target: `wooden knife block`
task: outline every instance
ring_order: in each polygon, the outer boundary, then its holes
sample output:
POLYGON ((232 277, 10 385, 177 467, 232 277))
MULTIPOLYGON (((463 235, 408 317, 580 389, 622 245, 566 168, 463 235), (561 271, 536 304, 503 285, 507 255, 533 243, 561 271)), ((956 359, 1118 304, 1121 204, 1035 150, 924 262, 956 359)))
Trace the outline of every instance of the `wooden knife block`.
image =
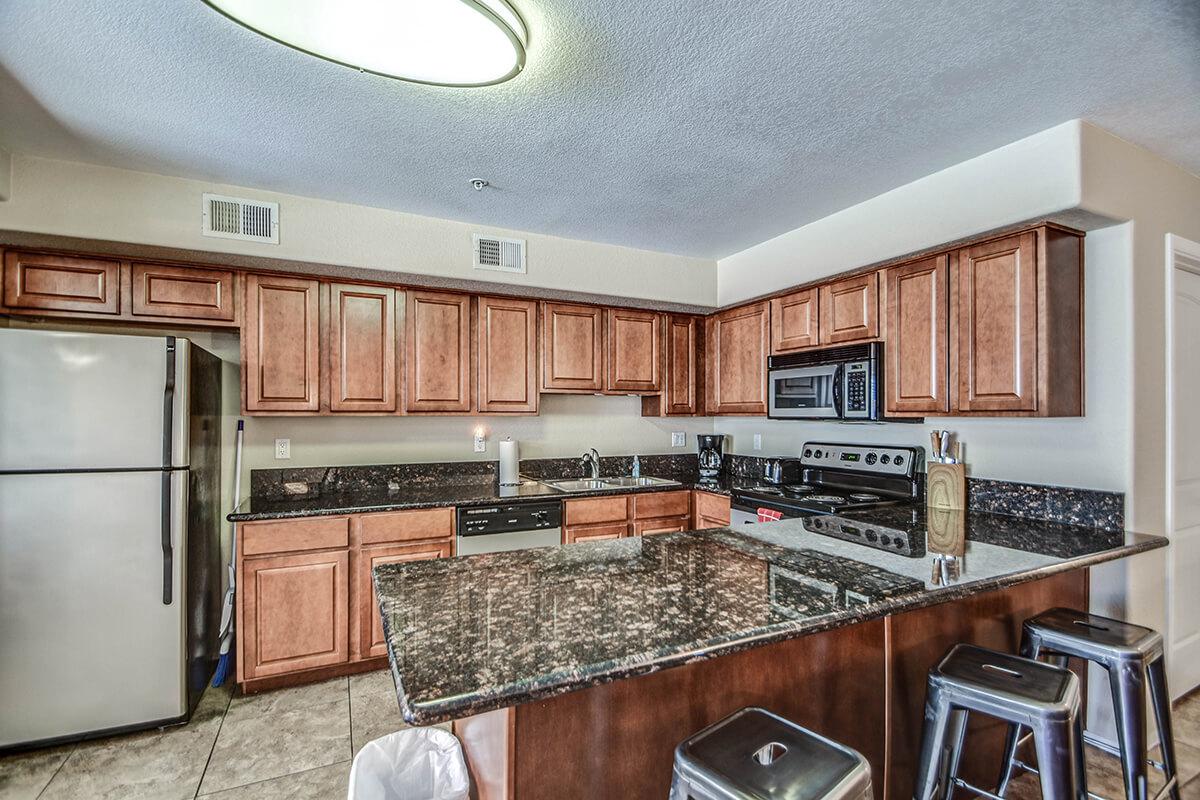
POLYGON ((966 508, 966 492, 965 465, 960 463, 954 464, 930 463, 927 468, 926 489, 926 503, 928 508, 962 510, 966 508))

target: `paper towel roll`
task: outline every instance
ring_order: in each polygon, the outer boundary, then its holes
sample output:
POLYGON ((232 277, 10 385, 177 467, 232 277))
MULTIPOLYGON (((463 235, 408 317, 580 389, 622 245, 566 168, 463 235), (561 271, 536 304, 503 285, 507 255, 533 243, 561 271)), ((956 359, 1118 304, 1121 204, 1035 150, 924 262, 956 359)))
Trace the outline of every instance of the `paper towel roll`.
POLYGON ((501 485, 519 485, 519 453, 518 442, 511 440, 511 436, 506 438, 498 443, 499 451, 499 481, 501 485))

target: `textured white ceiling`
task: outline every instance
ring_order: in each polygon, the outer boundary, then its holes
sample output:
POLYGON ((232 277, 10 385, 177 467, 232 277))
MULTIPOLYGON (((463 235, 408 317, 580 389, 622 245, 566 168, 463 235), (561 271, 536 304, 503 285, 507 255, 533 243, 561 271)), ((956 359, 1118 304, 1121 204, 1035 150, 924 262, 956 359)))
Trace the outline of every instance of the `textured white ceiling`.
POLYGON ((720 257, 932 172, 1069 119, 1081 116, 1200 174, 1200 3, 1195 0, 965 0, 869 2, 858 0, 608 0, 513 0, 532 28, 527 71, 508 84, 480 89, 435 89, 357 73, 259 38, 195 0, 0 0, 0 143, 14 151, 230 183, 499 226, 692 255, 720 257), (466 182, 477 175, 498 188, 477 194, 466 182))

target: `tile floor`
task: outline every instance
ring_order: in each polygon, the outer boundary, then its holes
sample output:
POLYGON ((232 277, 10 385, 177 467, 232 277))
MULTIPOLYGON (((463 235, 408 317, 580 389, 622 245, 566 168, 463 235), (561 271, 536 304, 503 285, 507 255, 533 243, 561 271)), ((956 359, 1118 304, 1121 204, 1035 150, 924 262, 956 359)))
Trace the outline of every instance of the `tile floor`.
MULTIPOLYGON (((345 797, 351 758, 366 742, 403 727, 389 673, 381 671, 247 697, 234 697, 228 688, 207 691, 192 721, 184 727, 141 733, 30 752, 0 759, 0 800, 183 800, 196 797, 218 800, 339 800, 345 797)), ((1174 717, 1184 800, 1200 800, 1200 692, 1194 692, 1177 706, 1174 717)), ((1112 800, 1123 798, 1119 764, 1113 757, 1089 748, 1089 790, 1112 800)), ((1011 800, 1038 799, 1036 777, 1027 775, 1017 779, 1009 793, 1011 800)), ((1152 788, 1162 785, 1161 776, 1151 770, 1152 788)))

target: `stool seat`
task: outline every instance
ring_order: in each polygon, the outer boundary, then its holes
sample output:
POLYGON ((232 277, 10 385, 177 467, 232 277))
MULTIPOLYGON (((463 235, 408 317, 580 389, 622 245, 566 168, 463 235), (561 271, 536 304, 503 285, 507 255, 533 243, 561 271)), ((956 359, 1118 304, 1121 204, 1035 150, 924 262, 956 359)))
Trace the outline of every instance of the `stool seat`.
POLYGON ((864 800, 871 797, 870 768, 865 759, 855 751, 818 735, 764 709, 751 707, 742 709, 690 737, 676 748, 671 800, 774 800, 779 797, 788 800, 864 800))
POLYGON ((1072 609, 1055 608, 1027 620, 1022 627, 1026 633, 1034 633, 1041 638, 1042 648, 1065 654, 1093 660, 1100 658, 1125 658, 1151 659, 1162 652, 1162 636, 1152 629, 1072 609))
POLYGON ((1079 680, 1074 673, 1051 665, 972 645, 960 644, 954 647, 930 673, 930 682, 938 684, 959 703, 1004 719, 1033 715, 1043 718, 1067 719, 1079 708, 1080 698, 1079 680))

